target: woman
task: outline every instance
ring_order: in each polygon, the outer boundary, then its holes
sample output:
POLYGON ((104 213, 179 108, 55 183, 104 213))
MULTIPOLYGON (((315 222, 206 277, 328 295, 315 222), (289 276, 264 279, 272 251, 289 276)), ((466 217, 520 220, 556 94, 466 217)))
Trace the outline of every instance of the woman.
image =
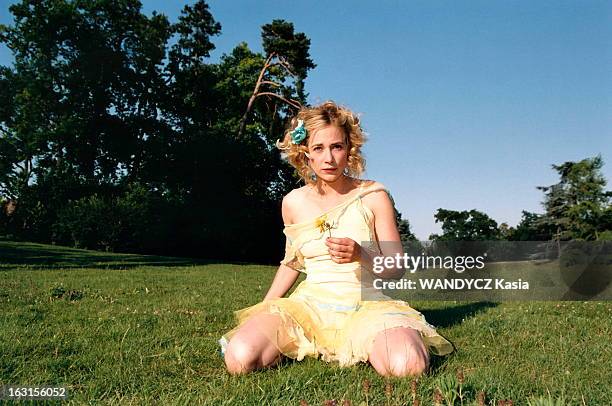
POLYGON ((394 255, 402 250, 393 205, 383 185, 376 182, 357 179, 365 167, 361 153, 364 137, 355 114, 331 102, 300 110, 278 146, 306 183, 303 187, 293 190, 282 201, 282 212, 287 240, 285 256, 263 301, 255 305, 236 312, 237 326, 223 336, 220 342, 228 371, 234 375, 276 364, 283 355, 299 360, 306 356, 321 357, 326 361, 338 361, 342 367, 369 361, 379 374, 396 376, 417 375, 425 372, 429 363, 428 349, 439 356, 453 351, 452 345, 430 326, 421 314, 402 301, 393 300, 372 288, 373 275, 370 269, 373 255, 394 255), (288 298, 283 297, 293 286, 301 271, 308 276, 288 298), (374 250, 368 248, 367 242, 373 242, 374 250))

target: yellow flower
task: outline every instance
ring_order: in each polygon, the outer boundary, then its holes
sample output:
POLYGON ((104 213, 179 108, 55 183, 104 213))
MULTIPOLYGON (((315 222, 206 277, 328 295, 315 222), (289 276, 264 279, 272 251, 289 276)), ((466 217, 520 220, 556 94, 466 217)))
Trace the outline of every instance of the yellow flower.
POLYGON ((323 233, 328 230, 330 231, 330 237, 331 235, 331 230, 332 226, 327 221, 326 217, 322 216, 317 219, 315 224, 318 229, 323 233))
POLYGON ((316 221, 315 226, 320 229, 320 230, 322 233, 325 229, 325 217, 319 217, 316 221))

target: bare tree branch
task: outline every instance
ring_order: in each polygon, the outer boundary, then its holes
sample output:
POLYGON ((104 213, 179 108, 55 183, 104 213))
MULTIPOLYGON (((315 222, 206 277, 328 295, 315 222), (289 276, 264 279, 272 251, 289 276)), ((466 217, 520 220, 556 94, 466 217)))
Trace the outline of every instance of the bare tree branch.
POLYGON ((279 63, 293 76, 296 77, 298 76, 292 71, 290 64, 286 61, 284 57, 280 56, 278 58, 279 63))
POLYGON ((277 111, 278 104, 277 101, 274 101, 274 108, 272 114, 271 120, 270 121, 269 134, 273 134, 274 124, 275 120, 274 119, 276 115, 277 111))
POLYGON ((271 62, 274 57, 276 57, 277 54, 274 52, 272 52, 268 57, 265 62, 264 65, 264 71, 271 66, 271 62))
POLYGON ((263 80, 264 75, 267 70, 270 66, 270 63, 277 54, 273 52, 268 56, 260 73, 253 92, 248 102, 246 110, 241 119, 238 133, 238 137, 241 137, 243 133, 246 126, 248 115, 256 98, 263 80))
POLYGON ((297 77, 297 75, 291 70, 287 64, 281 63, 280 59, 279 62, 270 64, 270 66, 279 66, 283 68, 288 72, 290 76, 297 77))
POLYGON ((275 93, 271 92, 261 92, 256 95, 256 97, 263 96, 265 96, 263 95, 275 97, 279 99, 297 109, 303 108, 300 102, 296 100, 291 99, 287 99, 275 93))
POLYGON ((262 84, 267 84, 278 87, 282 86, 282 85, 276 82, 265 80, 260 83, 262 84))
POLYGON ((277 87, 282 87, 282 84, 267 80, 264 80, 264 75, 269 68, 273 66, 280 66, 288 72, 288 74, 296 78, 298 77, 291 69, 290 64, 282 56, 278 55, 273 51, 267 58, 260 73, 253 92, 248 102, 247 107, 240 121, 240 125, 238 133, 238 137, 241 137, 244 131, 249 112, 251 111, 253 104, 257 97, 262 96, 267 96, 274 97, 282 101, 292 107, 299 110, 302 106, 300 102, 292 99, 288 99, 278 94, 271 92, 260 92, 261 85, 265 84, 277 87), (277 62, 272 63, 272 62, 275 57, 277 62))

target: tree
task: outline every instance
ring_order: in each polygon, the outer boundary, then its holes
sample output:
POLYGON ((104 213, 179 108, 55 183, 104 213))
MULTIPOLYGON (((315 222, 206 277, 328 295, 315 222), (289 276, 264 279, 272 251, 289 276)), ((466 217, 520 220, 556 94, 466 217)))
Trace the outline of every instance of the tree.
POLYGON ((78 2, 25 0, 10 7, 17 23, 12 27, 3 27, 1 40, 14 52, 15 60, 14 70, 4 69, 4 78, 11 77, 12 87, 8 95, 3 92, 2 97, 12 101, 12 109, 3 111, 2 125, 11 129, 11 139, 20 152, 14 159, 22 159, 30 164, 34 176, 41 176, 53 166, 62 166, 63 160, 81 181, 93 185, 116 182, 124 171, 137 171, 143 152, 145 140, 153 138, 162 127, 157 119, 157 109, 163 81, 158 68, 165 58, 165 44, 170 34, 167 18, 156 14, 149 18, 140 13, 140 2, 135 0, 107 1, 86 0, 78 2))
POLYGON ((521 220, 515 229, 509 234, 508 239, 511 241, 546 241, 551 239, 554 230, 544 227, 541 221, 542 215, 523 210, 521 220))
POLYGON ((500 224, 498 228, 498 232, 500 239, 507 240, 509 240, 514 232, 515 232, 515 229, 504 222, 500 224))
POLYGON ((139 0, 23 0, 9 7, 15 18, 14 26, 0 28, 0 40, 14 52, 15 64, 11 67, 0 67, 0 194, 17 206, 11 218, 11 225, 23 239, 78 243, 72 236, 81 235, 79 240, 110 249, 193 256, 271 261, 282 251, 280 196, 294 186, 293 171, 273 146, 280 137, 292 108, 280 99, 305 102, 304 79, 314 65, 308 55, 310 40, 302 33, 293 33, 293 24, 278 19, 262 27, 265 55, 251 51, 243 42, 217 64, 206 61, 214 47, 212 40, 222 29, 203 0, 185 6, 175 24, 155 12, 144 16, 139 0), (260 78, 259 91, 277 94, 260 95, 250 106, 249 119, 238 136, 245 108, 260 78), (105 238, 100 228, 84 226, 111 219, 122 227, 107 229, 105 238), (155 217, 148 232, 134 213, 155 217), (251 239, 249 231, 257 229, 261 238, 251 239), (76 215, 88 221, 68 221, 76 215))
POLYGON ((241 120, 238 132, 239 137, 243 134, 247 120, 255 101, 258 97, 265 96, 269 99, 273 106, 273 113, 290 108, 297 110, 306 102, 306 96, 304 89, 304 81, 309 70, 316 67, 309 56, 310 41, 304 33, 294 33, 294 27, 292 23, 281 20, 273 20, 271 24, 267 24, 262 27, 262 33, 263 45, 266 57, 241 120), (295 87, 285 83, 288 77, 293 79, 295 87), (291 96, 297 91, 297 97, 291 96))
POLYGON ((536 187, 545 193, 543 204, 546 213, 537 221, 540 226, 549 228, 554 230, 553 238, 557 241, 576 239, 594 240, 598 238, 598 233, 604 231, 609 227, 606 223, 607 213, 611 204, 612 192, 605 191, 606 181, 601 172, 603 161, 600 155, 595 157, 584 159, 578 162, 566 162, 560 165, 551 165, 560 175, 560 181, 553 185, 536 187))
POLYGON ((140 12, 141 4, 138 0, 83 0, 78 2, 63 0, 24 0, 9 6, 16 24, 0 27, 0 40, 12 50, 15 61, 12 68, 2 67, 0 74, 0 129, 0 192, 17 200, 16 213, 28 235, 37 234, 42 240, 51 238, 51 227, 63 205, 72 200, 98 193, 110 195, 125 174, 139 174, 144 158, 151 155, 149 145, 167 133, 168 128, 159 117, 160 100, 164 97, 164 81, 160 68, 165 57, 165 47, 171 32, 167 17, 155 14, 149 18, 140 12))
POLYGON ((6 67, 0 67, 0 98, 3 102, 0 105, 0 195, 6 196, 11 199, 16 199, 20 193, 19 191, 28 185, 32 176, 33 162, 33 155, 32 150, 28 146, 27 138, 15 130, 16 104, 16 97, 18 97, 16 90, 16 80, 15 73, 10 69, 6 67))
POLYGON ((440 208, 434 216, 436 223, 441 221, 443 234, 441 236, 433 235, 433 239, 444 241, 466 241, 495 240, 499 238, 499 233, 496 221, 492 219, 484 213, 473 209, 469 211, 458 211, 448 210, 440 208))

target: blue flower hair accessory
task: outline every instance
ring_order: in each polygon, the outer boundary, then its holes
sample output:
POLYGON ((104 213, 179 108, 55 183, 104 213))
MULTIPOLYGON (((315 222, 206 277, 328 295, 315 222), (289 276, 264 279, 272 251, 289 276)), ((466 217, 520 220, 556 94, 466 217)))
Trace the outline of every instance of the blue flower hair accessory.
POLYGON ((298 124, 294 130, 290 133, 292 142, 294 144, 300 144, 307 136, 307 130, 305 129, 303 120, 298 120, 298 124))

